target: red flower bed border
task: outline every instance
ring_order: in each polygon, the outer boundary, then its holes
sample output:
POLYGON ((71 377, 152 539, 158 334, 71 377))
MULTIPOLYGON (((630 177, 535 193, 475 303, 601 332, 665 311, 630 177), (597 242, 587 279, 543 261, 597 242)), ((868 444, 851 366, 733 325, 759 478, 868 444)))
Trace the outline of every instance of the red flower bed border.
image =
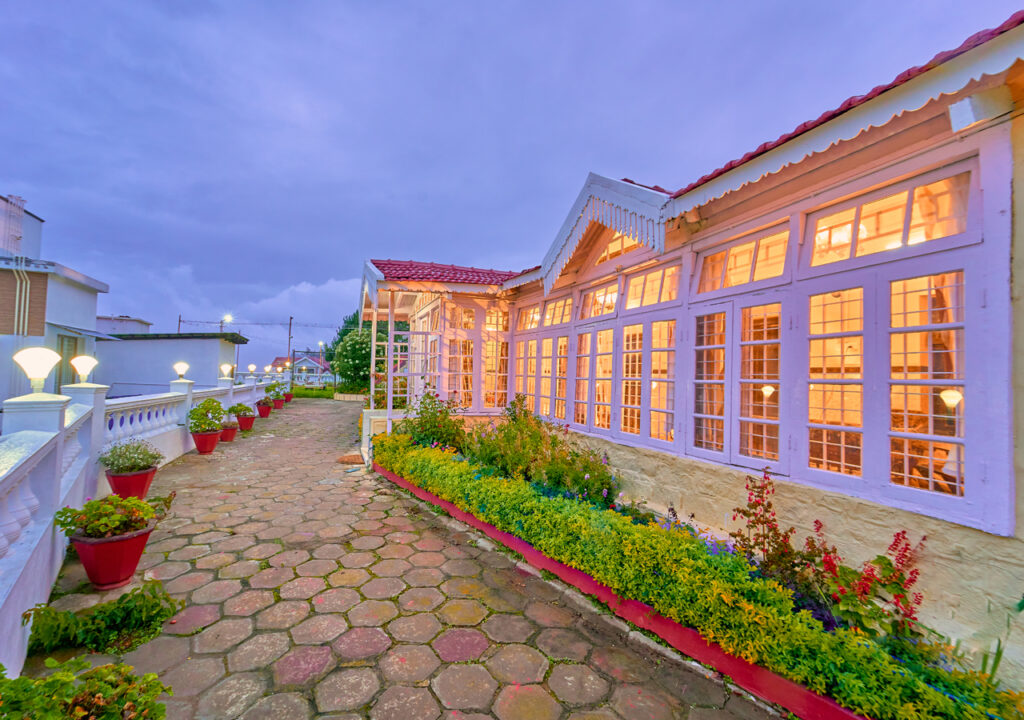
POLYGON ((534 567, 551 572, 583 593, 594 596, 622 618, 657 635, 682 653, 728 676, 739 686, 758 697, 783 707, 806 720, 864 720, 860 716, 835 702, 769 670, 727 653, 717 644, 709 643, 696 631, 661 615, 645 603, 620 597, 609 588, 582 571, 568 566, 545 555, 523 540, 482 521, 448 501, 442 499, 373 462, 373 469, 379 474, 423 500, 443 508, 454 518, 471 526, 523 556, 534 567))

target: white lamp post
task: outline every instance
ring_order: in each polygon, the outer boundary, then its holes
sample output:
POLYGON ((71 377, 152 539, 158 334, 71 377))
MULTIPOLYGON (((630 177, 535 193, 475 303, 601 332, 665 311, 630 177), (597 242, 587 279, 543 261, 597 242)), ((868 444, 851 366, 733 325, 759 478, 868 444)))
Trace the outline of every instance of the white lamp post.
POLYGON ((222 378, 231 378, 232 365, 228 363, 224 363, 219 366, 222 376, 222 378))
POLYGON ((70 363, 78 375, 80 383, 86 383, 89 375, 98 364, 98 359, 87 355, 80 355, 71 359, 70 363))
POLYGON ((34 393, 41 393, 47 378, 57 363, 61 360, 61 356, 53 350, 43 347, 29 347, 21 350, 13 355, 13 359, 23 370, 29 379, 34 393))
POLYGON ((29 378, 33 392, 29 394, 4 400, 3 405, 4 420, 3 429, 5 436, 24 430, 37 430, 49 432, 61 432, 64 427, 65 409, 70 401, 69 397, 62 395, 45 393, 43 389, 47 378, 62 356, 47 347, 29 347, 14 353, 13 358, 29 378))

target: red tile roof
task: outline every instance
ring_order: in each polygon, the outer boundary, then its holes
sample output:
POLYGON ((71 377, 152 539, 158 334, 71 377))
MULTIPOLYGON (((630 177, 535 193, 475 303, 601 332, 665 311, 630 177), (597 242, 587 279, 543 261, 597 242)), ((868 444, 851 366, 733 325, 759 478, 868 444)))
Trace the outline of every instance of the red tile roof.
POLYGON ((431 281, 452 283, 498 285, 508 280, 539 268, 532 268, 521 271, 507 271, 423 262, 385 259, 371 259, 372 264, 383 274, 385 280, 431 281))
MULTIPOLYGON (((673 198, 677 198, 716 178, 853 109, 885 93, 906 83, 924 73, 994 39, 1024 23, 1024 9, 1014 14, 998 27, 978 32, 967 39, 957 48, 939 53, 925 64, 907 69, 901 73, 889 83, 877 86, 865 94, 850 97, 835 109, 827 111, 817 118, 803 123, 793 130, 772 141, 764 143, 755 149, 717 169, 683 188, 671 194, 673 198)), ((663 190, 658 186, 645 186, 658 191, 663 190)), ((623 180, 636 185, 641 184, 630 180, 623 180)))

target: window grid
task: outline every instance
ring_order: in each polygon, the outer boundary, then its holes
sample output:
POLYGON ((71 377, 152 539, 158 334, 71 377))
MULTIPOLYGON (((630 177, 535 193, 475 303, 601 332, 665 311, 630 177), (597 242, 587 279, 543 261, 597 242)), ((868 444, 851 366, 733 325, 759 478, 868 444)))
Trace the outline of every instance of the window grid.
POLYGON ((596 332, 594 379, 593 427, 601 429, 611 429, 611 417, 614 337, 612 329, 604 329, 596 332))
POLYGON ((454 307, 453 327, 457 329, 466 329, 471 330, 475 328, 475 324, 476 314, 474 309, 459 307, 454 307))
POLYGON ((633 276, 629 279, 626 300, 626 310, 677 300, 678 291, 679 267, 674 265, 664 268, 660 268, 646 273, 633 276))
POLYGON ((654 439, 670 442, 674 441, 675 345, 675 320, 653 322, 651 328, 651 352, 650 356, 651 394, 649 419, 650 423, 649 436, 654 439))
POLYGON ((574 395, 574 421, 582 426, 587 424, 590 378, 591 333, 579 333, 577 337, 576 360, 576 373, 574 395))
POLYGON ((540 306, 536 305, 531 307, 520 310, 517 321, 517 330, 521 331, 538 329, 540 318, 540 306))
POLYGON ((556 341, 555 378, 554 401, 554 418, 562 420, 566 420, 566 411, 568 364, 568 336, 559 336, 556 341))
POLYGON ((586 292, 582 297, 580 319, 583 320, 613 313, 616 305, 618 293, 618 284, 616 283, 586 292))
POLYGON ((570 322, 572 317, 572 297, 567 297, 559 300, 548 302, 545 307, 544 326, 550 326, 564 324, 570 322))
POLYGON ((635 249, 639 246, 638 242, 634 237, 621 234, 616 232, 613 238, 598 257, 595 263, 600 263, 627 253, 635 249))
POLYGON ((473 340, 460 340, 452 339, 449 343, 449 398, 453 400, 461 407, 471 407, 473 400, 473 356, 474 344, 473 340))
POLYGON ((484 341, 483 374, 484 407, 491 408, 503 407, 507 405, 508 361, 508 353, 509 345, 507 341, 489 339, 484 341))
POLYGON ((484 326, 484 331, 501 332, 507 332, 509 329, 509 315, 508 311, 497 309, 488 309, 486 312, 484 326))
POLYGON ((541 341, 540 374, 540 386, 539 401, 540 405, 539 414, 546 416, 551 416, 552 380, 553 338, 546 338, 541 341))
POLYGON ((746 456, 775 461, 779 459, 779 429, 781 303, 742 308, 741 314, 740 367, 740 382, 739 453, 746 456))
POLYGON ((640 434, 642 403, 643 339, 643 324, 624 326, 622 333, 622 371, 620 413, 620 431, 630 434, 640 434))
POLYGON ((704 255, 701 261, 701 270, 697 292, 705 293, 781 276, 785 268, 785 260, 789 234, 788 230, 740 243, 719 251, 704 255))
POLYGON ((533 412, 537 412, 536 379, 537 369, 537 353, 538 349, 536 340, 529 340, 527 343, 526 358, 526 381, 525 394, 527 397, 527 406, 533 412))
POLYGON ((694 446, 720 452, 724 450, 725 378, 726 360, 726 313, 719 312, 698 316, 695 320, 696 328, 694 344, 695 349, 694 402, 694 446))

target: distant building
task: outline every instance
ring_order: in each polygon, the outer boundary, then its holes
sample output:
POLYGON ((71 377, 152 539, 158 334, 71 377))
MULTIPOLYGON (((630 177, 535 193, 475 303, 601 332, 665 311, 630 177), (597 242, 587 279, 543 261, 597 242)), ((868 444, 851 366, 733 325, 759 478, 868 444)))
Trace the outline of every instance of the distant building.
POLYGON ((47 381, 46 390, 54 393, 62 385, 78 381, 68 361, 78 354, 94 354, 96 338, 111 338, 97 330, 96 310, 98 293, 108 293, 108 285, 58 263, 41 258, 43 219, 24 209, 24 200, 15 196, 0 197, 0 399, 28 393, 30 389, 28 380, 12 360, 12 355, 20 349, 31 346, 46 346, 59 353, 63 359, 47 381))
POLYGON ((319 349, 315 350, 294 351, 293 355, 293 382, 302 385, 321 385, 334 383, 335 379, 329 363, 325 360, 323 351, 319 349))
POLYGON ((126 315, 120 315, 118 316, 99 316, 96 318, 97 330, 103 333, 110 334, 123 333, 138 334, 149 333, 152 323, 140 318, 131 317, 126 315))

